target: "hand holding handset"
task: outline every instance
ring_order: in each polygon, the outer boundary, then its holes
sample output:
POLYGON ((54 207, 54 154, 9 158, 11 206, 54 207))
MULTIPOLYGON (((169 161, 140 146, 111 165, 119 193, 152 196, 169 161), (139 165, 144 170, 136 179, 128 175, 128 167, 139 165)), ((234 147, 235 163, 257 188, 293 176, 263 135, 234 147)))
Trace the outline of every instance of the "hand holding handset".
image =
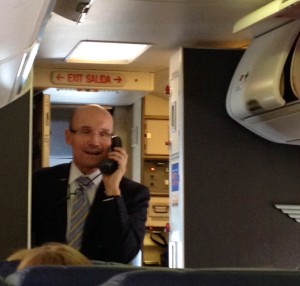
MULTIPOLYGON (((111 159, 105 159, 100 162, 99 168, 102 174, 112 174, 118 167, 118 163, 115 161, 111 159)), ((114 148, 115 147, 122 147, 122 142, 120 137, 119 136, 115 136, 113 137, 112 138, 112 143, 110 149, 112 152, 114 148)))

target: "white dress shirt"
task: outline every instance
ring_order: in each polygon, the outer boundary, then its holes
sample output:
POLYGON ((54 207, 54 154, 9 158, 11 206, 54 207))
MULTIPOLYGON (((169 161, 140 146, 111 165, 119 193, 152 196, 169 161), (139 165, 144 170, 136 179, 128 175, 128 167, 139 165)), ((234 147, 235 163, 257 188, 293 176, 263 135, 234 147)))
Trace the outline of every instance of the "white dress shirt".
MULTIPOLYGON (((66 237, 68 237, 71 216, 72 202, 73 204, 74 195, 73 195, 78 187, 79 187, 76 181, 77 178, 81 176, 87 176, 81 173, 81 172, 74 163, 72 161, 71 165, 68 183, 68 193, 69 197, 67 205, 67 230, 66 237)), ((102 175, 100 175, 100 171, 98 168, 96 171, 91 174, 90 174, 86 177, 89 177, 93 182, 93 183, 87 191, 87 195, 89 203, 89 205, 91 205, 94 199, 97 189, 99 186, 102 180, 102 175)))

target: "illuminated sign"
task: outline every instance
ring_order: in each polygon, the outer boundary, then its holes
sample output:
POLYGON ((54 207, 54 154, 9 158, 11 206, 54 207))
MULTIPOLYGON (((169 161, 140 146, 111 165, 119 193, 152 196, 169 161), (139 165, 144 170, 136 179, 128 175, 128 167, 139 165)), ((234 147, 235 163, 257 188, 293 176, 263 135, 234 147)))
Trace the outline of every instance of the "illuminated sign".
POLYGON ((51 72, 51 80, 53 84, 60 85, 74 85, 78 86, 101 87, 120 87, 124 86, 125 82, 125 76, 119 73, 97 72, 86 72, 82 71, 78 72, 74 71, 61 71, 57 72, 51 72))

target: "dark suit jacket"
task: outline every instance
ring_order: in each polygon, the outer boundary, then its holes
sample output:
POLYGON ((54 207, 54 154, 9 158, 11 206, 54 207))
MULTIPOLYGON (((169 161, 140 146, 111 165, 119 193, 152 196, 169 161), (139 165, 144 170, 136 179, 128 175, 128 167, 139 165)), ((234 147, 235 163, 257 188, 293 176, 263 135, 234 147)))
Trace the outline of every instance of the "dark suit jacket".
MULTIPOLYGON (((102 202, 106 197, 104 193, 104 184, 101 183, 96 193, 95 197, 85 224, 82 241, 81 252, 89 258, 93 260, 111 261, 124 263, 128 263, 136 256, 142 245, 145 231, 145 223, 147 215, 147 210, 149 198, 149 191, 145 186, 124 177, 120 183, 120 187, 122 196, 110 201, 102 202)), ((32 190, 32 236, 33 246, 41 245, 46 242, 66 242, 67 213, 67 201, 68 197, 67 192, 70 164, 63 164, 52 167, 41 169, 33 173, 32 190)))

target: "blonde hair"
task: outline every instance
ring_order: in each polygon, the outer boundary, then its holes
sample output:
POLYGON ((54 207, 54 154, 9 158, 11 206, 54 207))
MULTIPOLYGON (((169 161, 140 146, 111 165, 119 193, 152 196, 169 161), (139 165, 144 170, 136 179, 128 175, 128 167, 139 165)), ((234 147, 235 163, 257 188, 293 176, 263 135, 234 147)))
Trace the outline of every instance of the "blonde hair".
POLYGON ((27 252, 21 260, 19 266, 18 264, 17 270, 20 270, 30 266, 41 265, 84 265, 91 265, 91 262, 85 256, 75 249, 67 245, 58 243, 47 243, 47 244, 34 248, 27 252))
POLYGON ((17 250, 10 255, 6 258, 6 261, 10 261, 21 260, 25 257, 30 250, 31 249, 23 248, 25 249, 21 249, 17 250))

